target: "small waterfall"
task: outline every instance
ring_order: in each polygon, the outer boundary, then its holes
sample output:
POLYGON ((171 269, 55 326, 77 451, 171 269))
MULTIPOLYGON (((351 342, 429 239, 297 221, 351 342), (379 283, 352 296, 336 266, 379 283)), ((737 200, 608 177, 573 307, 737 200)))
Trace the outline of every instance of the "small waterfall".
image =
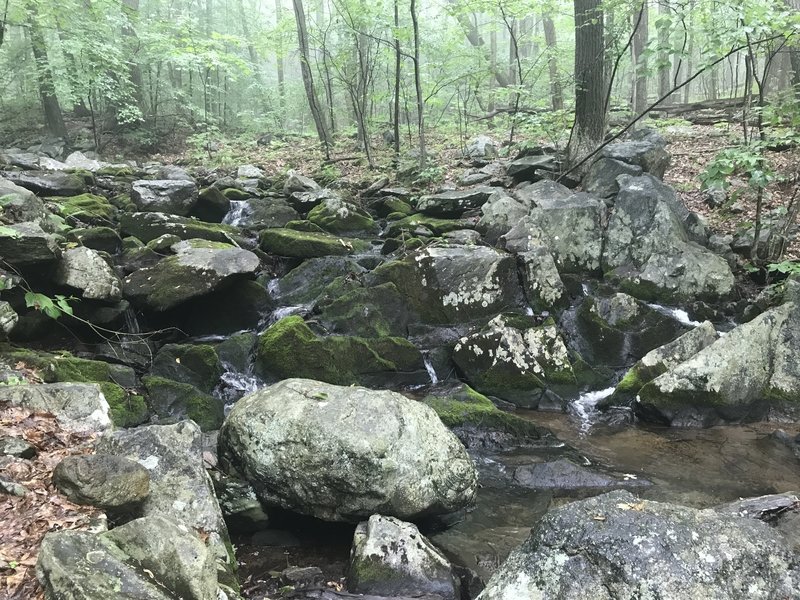
POLYGON ((653 303, 648 303, 649 307, 687 326, 694 327, 701 325, 701 323, 690 318, 687 311, 679 308, 669 307, 653 303))
POLYGON ((436 385, 439 381, 438 377, 431 361, 428 353, 423 353, 423 357, 424 365, 428 373, 432 385, 436 385))
POLYGON ((289 316, 296 315, 305 316, 311 312, 311 307, 307 305, 297 305, 295 306, 285 306, 277 308, 268 315, 261 322, 259 326, 261 330, 265 329, 282 319, 289 316))
POLYGON ((256 391, 264 386, 264 382, 258 377, 252 373, 252 364, 248 367, 247 372, 240 372, 228 364, 223 363, 224 371, 220 378, 220 382, 214 390, 212 395, 223 401, 225 413, 226 415, 232 407, 238 400, 247 395, 256 391))
POLYGON ((251 214, 252 210, 249 202, 245 200, 241 201, 232 201, 230 210, 223 219, 222 223, 228 225, 239 226, 242 220, 251 214))
POLYGON ((580 432, 585 435, 590 429, 599 413, 596 407, 597 403, 603 399, 608 397, 614 392, 615 388, 610 386, 610 388, 588 392, 580 395, 578 399, 569 404, 569 410, 581 420, 580 432))
POLYGON ((127 333, 136 334, 142 333, 140 327, 135 311, 131 306, 125 311, 124 315, 127 333))

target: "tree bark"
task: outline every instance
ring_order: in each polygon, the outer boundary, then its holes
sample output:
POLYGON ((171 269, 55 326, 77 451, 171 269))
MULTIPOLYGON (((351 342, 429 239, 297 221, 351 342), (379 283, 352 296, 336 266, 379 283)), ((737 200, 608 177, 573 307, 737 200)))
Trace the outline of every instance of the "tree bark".
POLYGON ((60 105, 56 93, 52 71, 47 54, 47 50, 44 35, 36 21, 36 10, 34 4, 29 4, 29 27, 32 51, 37 67, 37 79, 46 125, 49 132, 53 136, 66 139, 67 134, 60 105))
POLYGON ((326 158, 329 158, 329 152, 330 138, 324 116, 316 96, 312 71, 309 64, 309 57, 308 38, 304 8, 301 0, 293 0, 293 6, 296 20, 302 77, 307 98, 320 142, 325 146, 326 158))
MULTIPOLYGON (((284 65, 283 46, 279 39, 276 55, 276 65, 279 101, 279 105, 281 112, 281 119, 285 119, 285 80, 284 65)), ((276 26, 279 28, 283 11, 282 0, 275 0, 276 22, 276 26)))
MULTIPOLYGON (((660 98, 667 94, 671 87, 670 75, 669 54, 668 48, 670 39, 670 28, 662 25, 658 30, 658 61, 659 65, 658 70, 658 92, 660 98)), ((664 2, 660 2, 658 11, 660 16, 665 17, 670 14, 670 8, 668 3, 664 2)))
POLYGON ((395 51, 394 91, 393 106, 393 128, 394 142, 393 142, 396 160, 399 161, 400 147, 400 127, 399 123, 400 115, 400 93, 401 71, 401 44, 398 36, 399 30, 399 0, 393 0, 394 21, 395 33, 394 41, 395 51))
POLYGON ((605 133, 606 123, 605 97, 606 89, 604 73, 604 38, 603 15, 600 6, 600 0, 574 0, 576 48, 575 53, 575 118, 567 150, 568 162, 571 165, 577 164, 582 158, 592 152, 602 141, 605 133))
MULTIPOLYGON (((635 115, 641 114, 647 108, 647 59, 643 56, 648 40, 648 32, 649 24, 647 0, 643 0, 637 13, 633 15, 635 29, 631 45, 633 69, 632 75, 633 79, 632 107, 635 115)), ((667 66, 666 71, 668 77, 669 71, 667 66)), ((666 70, 662 66, 661 71, 666 70)))
MULTIPOLYGON (((491 59, 486 48, 485 42, 479 33, 477 25, 474 24, 466 14, 462 13, 456 5, 458 0, 448 0, 449 4, 454 7, 453 14, 460 25, 467 39, 473 47, 478 48, 483 50, 486 60, 491 63, 491 59)), ((508 87, 509 81, 507 75, 495 65, 492 69, 492 74, 500 87, 508 87)))
POLYGON ((558 67, 557 41, 555 25, 552 19, 549 15, 543 15, 542 22, 548 54, 548 67, 552 108, 556 111, 563 110, 564 106, 563 99, 563 89, 559 78, 558 67))
POLYGON ((419 31, 418 18, 416 4, 416 0, 410 0, 410 8, 413 32, 414 62, 414 73, 417 107, 418 134, 419 140, 419 165, 420 169, 424 169, 427 163, 425 137, 424 112, 424 104, 422 92, 420 70, 420 54, 419 31))

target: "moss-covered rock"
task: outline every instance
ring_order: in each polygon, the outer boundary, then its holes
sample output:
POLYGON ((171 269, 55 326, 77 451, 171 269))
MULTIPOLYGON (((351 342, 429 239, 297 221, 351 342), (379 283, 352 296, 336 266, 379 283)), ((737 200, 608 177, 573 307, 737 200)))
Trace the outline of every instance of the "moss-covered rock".
POLYGON ((217 399, 202 392, 190 384, 176 382, 172 380, 155 376, 146 376, 141 379, 147 390, 150 407, 155 414, 164 419, 178 419, 189 418, 196 422, 202 431, 216 430, 221 426, 223 419, 223 404, 217 399))
POLYGON ((160 349, 154 359, 150 374, 180 382, 190 384, 206 393, 210 393, 218 383, 223 371, 222 365, 214 347, 206 344, 167 344, 160 349))
POLYGON ((325 230, 334 233, 340 233, 356 231, 368 231, 374 229, 374 222, 372 218, 366 211, 355 205, 337 198, 329 198, 314 207, 308 214, 308 220, 325 230))
POLYGON ((145 423, 149 418, 150 414, 144 399, 142 396, 129 393, 118 385, 110 382, 104 382, 99 384, 104 395, 109 404, 110 410, 110 414, 112 421, 116 427, 133 427, 145 423))
POLYGON ((230 201, 237 201, 246 200, 251 197, 251 194, 243 190, 236 188, 230 187, 232 188, 227 188, 222 191, 223 196, 230 201))
POLYGON ((116 230, 109 227, 86 227, 88 228, 73 229, 66 234, 67 240, 78 243, 88 248, 105 252, 112 255, 116 254, 122 249, 122 241, 116 230))
POLYGON ((462 229, 470 229, 474 228, 474 223, 470 221, 462 219, 447 219, 437 218, 420 214, 414 214, 396 221, 392 222, 386 233, 387 237, 396 237, 403 234, 413 236, 415 231, 421 227, 428 229, 435 235, 441 235, 445 233, 462 229))
POLYGON ((195 238, 230 243, 233 239, 236 243, 247 244, 237 227, 215 223, 209 223, 195 219, 153 212, 135 212, 120 215, 119 221, 121 230, 123 234, 137 237, 145 243, 166 234, 174 234, 183 240, 195 238))
POLYGON ((231 199, 226 196, 217 187, 211 186, 199 191, 197 202, 191 212, 191 215, 203 221, 214 223, 220 223, 231 208, 231 199))
POLYGON ((61 216, 65 218, 72 218, 93 223, 106 223, 114 220, 118 210, 103 196, 85 193, 81 195, 63 198, 53 198, 47 199, 59 205, 58 211, 61 216))
POLYGON ((370 246, 367 241, 351 238, 343 238, 321 233, 306 232, 283 228, 264 229, 259 236, 261 250, 281 256, 301 258, 309 258, 333 255, 346 255, 367 250, 370 246))
POLYGON ((337 278, 322 294, 317 303, 317 309, 320 313, 318 319, 329 332, 342 333, 364 337, 406 336, 408 332, 408 324, 414 320, 406 302, 393 283, 387 283, 372 287, 364 287, 356 282, 345 278, 337 278))
POLYGON ((347 385, 364 381, 366 377, 397 372, 417 371, 423 368, 422 356, 410 342, 401 338, 368 339, 356 337, 334 335, 323 337, 317 336, 299 316, 290 316, 279 321, 266 330, 260 337, 257 354, 257 367, 259 371, 280 378, 301 377, 341 385, 347 385))

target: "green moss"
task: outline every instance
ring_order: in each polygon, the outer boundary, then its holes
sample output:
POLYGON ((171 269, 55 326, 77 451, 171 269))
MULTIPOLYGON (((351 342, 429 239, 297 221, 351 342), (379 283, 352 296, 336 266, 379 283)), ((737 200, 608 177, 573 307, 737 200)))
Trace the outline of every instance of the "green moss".
POLYGON ((196 238, 229 243, 233 240, 245 244, 239 229, 235 227, 217 223, 209 223, 195 219, 175 216, 170 216, 168 221, 154 219, 147 213, 120 214, 119 221, 121 229, 124 234, 134 236, 146 243, 165 234, 173 234, 184 240, 196 238))
POLYGON ((727 403, 724 396, 718 392, 702 391, 691 391, 683 390, 679 392, 671 393, 663 393, 653 382, 649 382, 642 387, 638 393, 642 405, 649 405, 657 409, 663 409, 674 410, 689 406, 725 406, 727 403))
POLYGON ((281 256, 304 258, 318 257, 332 255, 345 255, 367 250, 370 246, 368 242, 358 239, 337 237, 325 234, 299 231, 283 228, 264 229, 259 236, 261 249, 267 252, 281 256))
POLYGON ((434 235, 441 235, 448 232, 464 229, 474 229, 474 224, 466 220, 446 219, 441 219, 420 214, 415 214, 393 222, 387 231, 387 237, 396 237, 402 233, 412 232, 418 227, 422 226, 432 231, 434 235))
POLYGON ((222 191, 223 195, 229 200, 237 201, 246 200, 250 198, 251 194, 237 188, 227 188, 222 191))
POLYGON ((356 206, 334 201, 328 201, 315 206, 308 214, 308 220, 324 229, 333 233, 339 233, 351 231, 370 230, 374 228, 374 221, 370 215, 356 206))
POLYGON ((80 220, 99 221, 110 221, 114 219, 117 210, 105 197, 86 193, 76 196, 64 198, 49 198, 51 202, 57 203, 59 207, 58 211, 61 216, 65 218, 73 217, 80 220))
POLYGON ((324 234, 326 233, 324 229, 318 225, 307 220, 291 220, 285 224, 284 228, 296 231, 302 231, 314 233, 320 233, 324 234))
POLYGON ((110 407, 111 419, 115 426, 124 428, 137 426, 147 421, 149 417, 149 412, 146 404, 142 396, 128 394, 124 389, 114 383, 107 382, 99 384, 110 407))
POLYGON ((394 581, 400 582, 406 578, 406 574, 383 563, 379 557, 370 555, 352 563, 347 574, 348 584, 352 589, 360 585, 377 584, 383 583, 388 584, 394 581))
POLYGON ((180 383, 159 376, 147 376, 142 378, 142 382, 146 387, 151 408, 155 414, 162 418, 189 418, 196 422, 203 431, 215 430, 221 426, 224 417, 222 403, 215 398, 202 392, 190 384, 180 383))
POLYGON ((55 381, 94 382, 108 381, 110 377, 109 364, 104 362, 70 357, 54 357, 50 365, 50 371, 53 375, 55 381))
POLYGON ((204 392, 210 393, 218 383, 223 370, 220 360, 213 346, 205 344, 167 344, 160 349, 155 358, 151 370, 151 374, 175 381, 192 385, 204 392))
POLYGON ((132 177, 135 173, 134 169, 129 166, 108 166, 97 170, 95 174, 99 176, 122 177, 132 177))

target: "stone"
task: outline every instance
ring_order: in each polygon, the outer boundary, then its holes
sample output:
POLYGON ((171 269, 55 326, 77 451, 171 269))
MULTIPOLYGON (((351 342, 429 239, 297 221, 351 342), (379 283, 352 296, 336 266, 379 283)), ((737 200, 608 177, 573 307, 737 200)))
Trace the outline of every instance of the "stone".
POLYGON ((221 429, 219 439, 220 459, 246 478, 264 503, 330 521, 358 522, 376 513, 408 520, 454 512, 467 507, 474 501, 477 483, 475 469, 463 446, 427 406, 390 391, 377 391, 359 387, 341 387, 304 379, 288 379, 245 397, 233 407, 221 429))
POLYGON ((256 230, 285 227, 290 222, 301 219, 300 215, 285 199, 271 198, 254 198, 248 201, 248 206, 236 223, 240 227, 256 230))
POLYGON ((0 214, 2 214, 4 224, 31 222, 41 225, 48 214, 43 203, 33 192, 5 178, 0 177, 0 214))
POLYGON ((155 171, 157 180, 170 180, 195 182, 194 178, 185 168, 175 165, 163 165, 155 171))
POLYGON ((423 228, 428 230, 429 234, 438 235, 442 235, 447 232, 474 227, 474 223, 467 219, 443 219, 427 216, 420 214, 414 214, 391 222, 384 235, 391 238, 400 236, 417 235, 418 231, 423 228))
POLYGON ((53 482, 57 489, 73 503, 94 506, 107 510, 128 510, 141 503, 149 495, 150 476, 148 471, 138 463, 122 457, 97 454, 92 455, 74 456, 65 457, 56 467, 53 472, 53 482))
POLYGON ((122 297, 122 286, 120 281, 113 270, 97 251, 84 247, 67 249, 61 256, 54 278, 55 282, 79 290, 82 298, 112 302, 119 301, 122 297))
POLYGON ((32 410, 39 410, 52 413, 63 426, 79 431, 103 432, 111 428, 112 424, 109 414, 109 405, 99 385, 78 383, 50 383, 13 386, 0 386, 0 401, 32 410))
POLYGON ((367 242, 358 239, 338 237, 323 233, 308 232, 282 228, 271 228, 262 230, 259 236, 260 247, 263 251, 282 256, 300 258, 310 258, 335 255, 346 255, 364 251, 370 246, 367 242))
POLYGON ((468 142, 464 153, 466 157, 474 159, 485 159, 489 160, 497 158, 500 145, 497 141, 486 135, 479 135, 468 142))
POLYGON ((171 379, 177 382, 190 384, 207 393, 211 393, 218 383, 224 369, 213 346, 206 344, 165 344, 158 352, 153 360, 150 374, 171 379))
POLYGON ((392 282, 371 287, 359 285, 355 283, 338 280, 335 284, 330 285, 316 302, 315 311, 319 313, 317 319, 329 333, 353 335, 368 338, 393 337, 405 337, 408 332, 408 325, 414 318, 403 297, 392 282))
POLYGON ((253 277, 260 264, 259 257, 249 251, 234 247, 220 248, 186 247, 176 255, 165 258, 152 267, 140 269, 127 276, 124 281, 124 295, 134 303, 156 311, 165 311, 183 303, 190 299, 200 297, 232 283, 238 279, 253 277))
POLYGON ((90 249, 100 251, 112 255, 118 254, 122 247, 122 241, 118 233, 113 229, 109 227, 88 227, 72 229, 65 235, 68 240, 90 249))
POLYGON ((319 185, 312 179, 299 174, 293 170, 289 170, 287 173, 287 178, 283 188, 284 195, 289 196, 296 192, 301 192, 316 191, 321 189, 319 185))
POLYGON ((620 175, 627 175, 635 177, 641 175, 644 171, 640 166, 631 164, 610 158, 600 158, 593 163, 584 177, 582 184, 584 191, 597 197, 606 200, 612 200, 619 190, 619 185, 616 178, 620 175))
POLYGON ((46 600, 104 600, 112 598, 124 599, 171 600, 178 597, 187 600, 217 600, 219 590, 213 555, 196 533, 180 521, 156 515, 132 521, 107 532, 97 535, 81 531, 64 531, 48 533, 43 540, 36 568, 37 576, 42 584, 46 600))
POLYGON ((102 167, 102 163, 94 159, 91 159, 85 156, 82 152, 76 151, 67 156, 64 162, 69 168, 93 172, 100 169, 102 167))
POLYGON ((422 534, 414 524, 404 522, 396 518, 375 514, 357 525, 354 535, 347 575, 347 587, 350 592, 358 594, 369 594, 385 596, 416 596, 424 594, 435 594, 444 600, 457 600, 460 596, 458 583, 454 575, 452 566, 445 556, 422 534))
POLYGON ((156 376, 144 376, 141 381, 147 392, 149 404, 154 414, 163 419, 171 421, 189 418, 197 424, 202 431, 211 431, 219 428, 223 420, 223 405, 220 400, 202 391, 190 384, 182 383, 156 376))
POLYGON ((561 458, 556 460, 517 467, 514 472, 514 481, 524 487, 541 490, 608 490, 612 488, 650 486, 650 482, 634 477, 626 476, 621 477, 604 473, 596 469, 591 469, 577 464, 565 458, 561 458))
POLYGON ((531 207, 531 203, 517 198, 502 190, 497 190, 491 194, 487 200, 481 207, 481 217, 476 226, 479 230, 484 232, 486 240, 491 243, 495 243, 499 238, 510 230, 523 218, 529 214, 531 207))
POLYGON ((480 208, 497 189, 487 186, 481 186, 462 190, 454 190, 433 195, 423 196, 417 201, 417 210, 424 214, 437 217, 458 217, 468 210, 480 208))
POLYGON ((202 452, 202 435, 198 426, 190 421, 184 421, 171 425, 148 425, 126 430, 119 430, 102 437, 97 446, 97 452, 125 457, 138 462, 150 472, 150 491, 141 508, 141 515, 147 517, 159 516, 184 525, 192 530, 204 532, 207 536, 207 545, 216 562, 220 580, 227 583, 235 569, 235 559, 224 520, 210 479, 204 467, 202 452))
POLYGON ((609 222, 603 254, 603 268, 607 276, 621 285, 623 290, 638 298, 647 300, 676 301, 701 299, 716 300, 728 296, 733 288, 734 278, 726 261, 698 244, 690 241, 676 206, 679 202, 673 189, 649 175, 639 177, 619 176, 620 190, 609 222))
POLYGON ((86 193, 87 187, 83 178, 77 174, 58 172, 17 171, 19 172, 6 172, 5 177, 18 185, 27 189, 40 196, 73 196, 86 193))
POLYGON ((330 284, 338 277, 357 278, 367 272, 365 268, 359 265, 355 258, 343 256, 328 256, 307 259, 274 283, 273 293, 282 305, 312 305, 330 284))
POLYGON ((662 144, 643 140, 635 140, 610 144, 604 147, 599 153, 599 158, 607 158, 639 167, 656 178, 663 179, 665 173, 670 164, 671 157, 662 144))
POLYGON ((265 173, 259 168, 250 164, 242 165, 237 168, 237 178, 242 179, 260 179, 265 177, 265 173))
POLYGON ((44 231, 38 223, 26 222, 4 226, 0 231, 0 254, 6 262, 15 267, 24 268, 54 261, 60 254, 55 236, 44 231))
POLYGON ((537 173, 539 170, 552 171, 556 170, 555 156, 545 155, 536 155, 534 156, 525 156, 512 161, 507 167, 507 174, 511 177, 518 181, 537 181, 542 178, 537 173))
POLYGON ((225 217, 231 210, 231 202, 217 187, 211 186, 198 191, 197 201, 191 210, 191 215, 203 221, 214 223, 221 223, 225 217))
POLYGON ((30 459, 36 456, 38 450, 32 445, 22 438, 8 435, 0 435, 0 456, 9 456, 24 459, 30 459))
POLYGON ((4 301, 0 301, 0 340, 7 339, 9 335, 13 330, 19 320, 19 316, 8 302, 4 301))
POLYGON ((517 254, 517 261, 521 268, 524 293, 530 307, 537 313, 549 312, 565 306, 568 300, 568 294, 559 274, 554 259, 548 250, 543 246, 539 246, 517 254))
POLYGON ((526 316, 505 314, 496 316, 480 332, 461 338, 455 345, 452 358, 459 371, 476 390, 483 393, 498 396, 519 406, 537 408, 547 390, 554 388, 575 388, 577 383, 567 348, 552 321, 540 326, 526 316))
POLYGON ((138 180, 133 182, 131 190, 131 199, 139 211, 143 211, 165 213, 180 216, 186 216, 191 213, 198 199, 198 190, 195 182, 182 179, 163 179, 159 180, 138 180))
POLYGON ((600 496, 575 502, 548 512, 532 531, 530 537, 514 551, 489 581, 477 600, 531 600, 545 598, 591 598, 595 600, 609 600, 621 598, 701 598, 715 600, 794 597, 800 586, 800 562, 782 535, 760 521, 637 498, 627 491, 614 491, 600 496))
POLYGON ((502 251, 482 246, 469 247, 455 246, 451 247, 429 247, 413 253, 405 258, 385 263, 371 273, 367 281, 371 285, 388 282, 393 283, 425 323, 459 323, 495 315, 499 312, 522 305, 523 297, 514 257, 502 251))
POLYGON ((358 231, 368 231, 374 229, 374 222, 371 216, 366 211, 352 203, 336 198, 330 198, 322 201, 308 213, 308 220, 325 230, 332 233, 340 233, 358 231))
POLYGON ((227 243, 241 239, 238 228, 222 224, 208 223, 194 219, 153 212, 122 213, 119 218, 120 228, 124 235, 133 236, 146 243, 165 234, 175 235, 184 240, 191 239, 205 239, 211 241, 227 243))
POLYGON ((603 406, 610 406, 631 405, 639 391, 644 385, 670 369, 687 360, 716 341, 717 333, 713 326, 708 320, 693 329, 670 342, 645 354, 625 375, 617 385, 613 394, 607 399, 601 402, 603 406))
POLYGON ((105 197, 89 193, 63 198, 58 198, 54 199, 57 204, 59 214, 71 223, 78 222, 88 223, 100 225, 107 225, 113 222, 117 214, 117 208, 106 199, 105 197))

